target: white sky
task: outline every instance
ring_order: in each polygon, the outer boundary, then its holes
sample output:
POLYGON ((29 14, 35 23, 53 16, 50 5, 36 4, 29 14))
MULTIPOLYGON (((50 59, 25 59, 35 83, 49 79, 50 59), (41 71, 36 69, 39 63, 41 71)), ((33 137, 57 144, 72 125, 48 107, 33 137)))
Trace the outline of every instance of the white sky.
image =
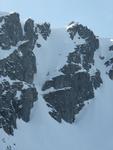
POLYGON ((73 20, 82 23, 83 25, 87 25, 90 28, 98 35, 104 37, 113 37, 113 0, 0 0, 0 11, 6 11, 8 12, 15 11, 20 13, 22 19, 24 20, 28 18, 28 17, 32 17, 34 19, 38 22, 40 22, 45 21, 50 22, 53 27, 62 27, 66 25, 73 20))

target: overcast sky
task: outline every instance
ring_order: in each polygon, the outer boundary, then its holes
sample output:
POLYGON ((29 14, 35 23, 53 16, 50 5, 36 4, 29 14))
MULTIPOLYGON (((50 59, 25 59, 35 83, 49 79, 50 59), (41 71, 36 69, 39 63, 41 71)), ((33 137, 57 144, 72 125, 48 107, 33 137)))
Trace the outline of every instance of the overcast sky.
POLYGON ((90 28, 98 35, 104 37, 113 37, 113 0, 0 0, 0 11, 5 11, 10 12, 15 11, 20 13, 21 17, 21 19, 25 20, 26 19, 29 17, 31 17, 37 21, 38 22, 40 22, 45 21, 50 22, 53 27, 61 27, 65 26, 70 22, 74 20, 74 21, 79 22, 83 24, 88 26, 90 28))

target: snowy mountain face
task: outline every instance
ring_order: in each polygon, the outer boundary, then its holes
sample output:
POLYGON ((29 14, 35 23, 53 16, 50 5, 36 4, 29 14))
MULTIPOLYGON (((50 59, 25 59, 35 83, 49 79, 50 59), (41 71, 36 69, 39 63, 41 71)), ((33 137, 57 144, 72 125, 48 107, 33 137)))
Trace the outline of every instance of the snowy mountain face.
POLYGON ((76 150, 113 150, 113 121, 112 117, 113 111, 112 105, 113 103, 112 99, 113 95, 112 93, 113 83, 113 40, 106 38, 100 38, 94 35, 92 31, 85 26, 78 23, 72 22, 66 28, 52 29, 49 23, 37 24, 32 19, 28 19, 25 23, 21 23, 18 13, 1 13, 0 18, 0 129, 0 150, 54 150, 76 150))

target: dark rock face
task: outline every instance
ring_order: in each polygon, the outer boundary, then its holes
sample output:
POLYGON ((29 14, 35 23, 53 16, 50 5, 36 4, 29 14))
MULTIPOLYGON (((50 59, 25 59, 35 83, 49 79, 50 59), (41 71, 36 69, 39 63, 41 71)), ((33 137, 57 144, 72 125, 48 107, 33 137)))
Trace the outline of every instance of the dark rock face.
MULTIPOLYGON (((75 114, 79 113, 78 112, 78 109, 82 108, 83 105, 84 107, 84 101, 85 101, 94 97, 93 87, 90 78, 89 74, 86 72, 80 72, 76 74, 73 74, 73 76, 70 75, 62 77, 58 76, 60 77, 55 78, 55 81, 53 78, 53 86, 55 89, 59 89, 54 92, 49 93, 46 95, 44 95, 44 98, 48 104, 52 105, 54 115, 53 116, 54 118, 60 122, 61 122, 61 119, 63 119, 68 122, 71 123, 75 120, 75 114), (65 89, 62 89, 63 88, 65 89)), ((53 114, 51 113, 50 113, 51 115, 53 114)))
POLYGON ((99 41, 93 33, 92 31, 87 28, 87 27, 77 23, 76 25, 74 22, 72 22, 68 25, 70 26, 72 26, 68 28, 67 31, 68 32, 69 32, 71 40, 72 38, 72 41, 77 33, 78 33, 80 37, 86 40, 87 44, 89 44, 90 45, 93 50, 94 48, 94 50, 99 48, 99 41))
POLYGON ((35 29, 33 20, 29 19, 25 22, 24 29, 24 34, 23 32, 19 17, 19 14, 15 13, 6 16, 0 17, 0 24, 1 22, 0 31, 0 46, 2 50, 11 50, 12 46, 16 46, 13 52, 7 57, 0 60, 0 128, 3 128, 7 134, 13 134, 13 129, 17 128, 16 127, 16 122, 17 118, 21 118, 23 121, 28 122, 30 119, 30 112, 34 102, 37 100, 38 93, 35 87, 33 84, 34 75, 37 71, 36 66, 36 60, 35 56, 33 52, 34 47, 38 38, 38 33, 35 33, 35 29))
POLYGON ((108 48, 110 49, 108 50, 113 51, 113 45, 108 48))
MULTIPOLYGON (((109 67, 109 69, 107 73, 108 74, 110 79, 113 80, 113 58, 110 58, 109 60, 105 62, 105 66, 108 67, 109 67)), ((113 46, 112 44, 109 48, 110 51, 113 51, 113 46)))
POLYGON ((113 80, 113 58, 109 59, 109 60, 105 62, 105 66, 108 67, 110 66, 110 68, 108 72, 107 72, 109 76, 110 79, 113 80))
POLYGON ((50 24, 45 22, 45 23, 41 25, 39 24, 37 24, 37 30, 39 30, 39 32, 46 41, 47 39, 47 38, 50 34, 51 33, 50 24))
POLYGON ((35 56, 32 51, 27 51, 29 50, 25 48, 27 47, 23 45, 26 45, 24 44, 20 46, 19 49, 16 50, 10 55, 6 58, 2 60, 0 60, 0 75, 7 76, 8 76, 13 80, 17 79, 23 81, 27 81, 25 82, 32 83, 33 81, 34 73, 36 73, 36 61, 35 56), (29 64, 29 68, 28 66, 29 64))
POLYGON ((25 23, 24 28, 25 36, 24 34, 24 39, 28 41, 28 43, 27 44, 29 49, 33 50, 35 43, 38 38, 38 35, 35 30, 37 30, 35 28, 34 21, 32 19, 28 19, 25 23))
POLYGON ((38 94, 34 84, 33 86, 33 84, 34 75, 37 71, 36 64, 36 58, 33 52, 35 45, 38 47, 42 46, 38 42, 37 44, 38 34, 41 34, 46 41, 51 31, 50 28, 50 24, 45 23, 41 25, 35 24, 33 20, 32 19, 28 19, 25 23, 26 24, 21 25, 19 15, 20 14, 14 13, 8 15, 0 17, 0 48, 5 51, 6 50, 11 50, 13 45, 14 49, 15 48, 13 52, 7 57, 0 60, 0 128, 2 128, 9 134, 13 134, 13 129, 17 128, 16 127, 16 119, 20 117, 23 121, 28 122, 30 119, 30 112, 34 102, 37 100, 37 96, 38 94))
POLYGON ((37 99, 37 93, 36 88, 32 85, 28 84, 24 82, 17 81, 13 81, 8 78, 6 78, 2 77, 3 80, 0 83, 0 127, 4 127, 2 128, 9 134, 13 134, 13 128, 16 128, 16 119, 18 118, 22 118, 25 122, 29 121, 30 111, 33 106, 34 101, 38 100, 37 99))
POLYGON ((22 28, 21 25, 19 17, 19 14, 15 13, 11 14, 7 16, 0 17, 0 23, 4 22, 3 23, 3 24, 0 29, 0 46, 4 49, 10 49, 11 44, 13 46, 14 46, 18 43, 17 42, 22 40, 23 38, 22 28))
POLYGON ((11 48, 11 46, 16 46, 16 44, 20 41, 24 41, 28 40, 30 50, 31 49, 33 49, 36 41, 38 38, 38 37, 39 32, 46 41, 48 36, 49 38, 50 32, 51 34, 50 24, 45 22, 46 23, 40 24, 35 24, 33 20, 32 19, 28 19, 23 26, 24 26, 24 34, 23 31, 22 26, 20 21, 19 14, 17 13, 13 13, 8 15, 0 17, 0 47, 5 50, 11 48))
POLYGON ((94 54, 95 50, 99 48, 99 41, 93 33, 92 31, 80 24, 74 24, 73 22, 69 25, 73 25, 71 27, 67 29, 67 32, 69 32, 70 36, 71 39, 74 40, 74 38, 76 35, 77 34, 81 37, 79 38, 85 39, 86 43, 84 44, 77 45, 75 49, 75 52, 71 53, 69 56, 71 58, 67 58, 69 59, 69 62, 73 62, 72 61, 76 63, 82 63, 84 69, 88 70, 89 69, 91 68, 91 64, 94 64, 94 54), (82 58, 82 62, 81 61, 82 58))
POLYGON ((103 82, 101 78, 100 71, 98 69, 96 73, 95 71, 95 75, 91 76, 91 80, 94 88, 97 89, 99 86, 100 88, 100 86, 103 82))
POLYGON ((67 64, 63 66, 64 67, 59 70, 59 72, 63 73, 63 75, 59 75, 53 78, 49 81, 46 81, 42 88, 43 91, 50 90, 48 89, 52 87, 55 89, 51 92, 47 92, 49 93, 44 94, 44 98, 47 103, 47 105, 53 109, 49 112, 51 116, 59 122, 61 122, 63 118, 66 122, 73 123, 75 119, 76 116, 83 107, 85 105, 85 101, 87 101, 93 98, 94 98, 94 89, 99 88, 102 83, 101 75, 98 69, 93 76, 90 73, 91 68, 92 70, 92 65, 94 65, 94 53, 99 46, 99 42, 98 40, 93 33, 93 32, 88 29, 88 28, 81 25, 75 25, 70 27, 67 31, 69 32, 70 36, 70 37, 73 41, 76 34, 77 32, 81 38, 85 39, 85 43, 83 44, 76 45, 76 46, 73 52, 68 54, 67 64))
POLYGON ((71 63, 73 64, 70 63, 68 64, 66 64, 60 71, 63 73, 68 75, 69 73, 69 75, 72 74, 73 74, 78 71, 81 70, 81 66, 80 66, 76 64, 75 64, 71 63))

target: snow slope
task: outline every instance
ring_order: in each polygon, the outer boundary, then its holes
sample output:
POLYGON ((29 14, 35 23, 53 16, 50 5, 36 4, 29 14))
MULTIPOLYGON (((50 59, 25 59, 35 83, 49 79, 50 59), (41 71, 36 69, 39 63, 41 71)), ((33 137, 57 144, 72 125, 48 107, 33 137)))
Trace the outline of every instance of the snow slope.
POLYGON ((11 13, 0 11, 0 17, 5 16, 10 14, 11 13))
POLYGON ((14 52, 17 48, 16 46, 10 46, 12 47, 8 50, 4 50, 0 48, 0 60, 7 58, 8 56, 14 52))
POLYGON ((64 122, 61 124, 52 119, 48 113, 48 108, 42 96, 43 92, 42 93, 41 88, 45 80, 49 79, 54 76, 60 74, 59 70, 66 62, 67 57, 68 53, 72 51, 75 46, 66 31, 66 29, 53 29, 51 34, 47 41, 44 41, 40 35, 40 41, 37 41, 43 46, 37 49, 35 46, 34 52, 37 58, 37 62, 38 74, 35 75, 35 79, 34 81, 37 87, 39 94, 39 99, 35 104, 32 110, 31 115, 31 119, 29 123, 26 123, 21 120, 18 120, 18 128, 19 129, 15 130, 14 136, 9 136, 5 134, 3 130, 0 130, 0 150, 10 150, 10 145, 13 150, 113 150, 113 106, 113 99, 112 101, 113 93, 112 91, 113 87, 113 81, 111 81, 106 73, 106 68, 104 65, 104 61, 113 56, 113 52, 108 52, 108 48, 113 42, 112 40, 108 39, 99 39, 100 43, 100 48, 96 51, 95 56, 95 67, 100 69, 103 81, 103 85, 99 89, 95 91, 95 98, 91 101, 89 105, 85 106, 83 110, 79 114, 75 123, 71 124, 64 122), (99 56, 105 56, 105 60, 100 59, 99 56))

